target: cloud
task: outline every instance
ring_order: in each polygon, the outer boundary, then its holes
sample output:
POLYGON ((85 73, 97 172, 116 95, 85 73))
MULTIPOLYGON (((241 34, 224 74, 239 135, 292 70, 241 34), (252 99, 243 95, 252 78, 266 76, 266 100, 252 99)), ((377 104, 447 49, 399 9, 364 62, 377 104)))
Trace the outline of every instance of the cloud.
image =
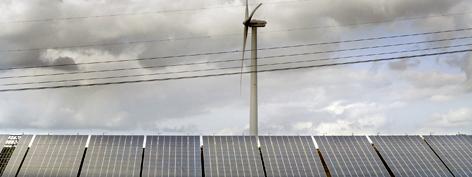
POLYGON ((431 96, 430 100, 432 101, 441 102, 446 102, 454 98, 452 97, 454 96, 449 95, 445 95, 440 94, 436 95, 431 96))
POLYGON ((456 57, 445 60, 445 63, 451 66, 457 67, 458 68, 463 71, 466 78, 464 82, 464 83, 466 86, 466 88, 469 92, 472 91, 472 56, 469 52, 461 57, 456 57))
POLYGON ((429 125, 433 127, 450 128, 463 128, 472 126, 472 109, 468 108, 457 108, 459 109, 454 109, 444 113, 437 113, 433 115, 433 118, 429 124, 429 125))
POLYGON ((396 61, 388 63, 389 68, 393 70, 402 71, 406 70, 419 65, 420 63, 420 61, 418 60, 399 60, 401 61, 396 61))
MULTIPOLYGON (((457 58, 457 64, 436 70, 428 68, 432 63, 415 60, 340 67, 309 69, 296 71, 260 74, 259 91, 261 132, 286 133, 302 132, 317 133, 339 133, 376 132, 390 126, 391 121, 396 119, 391 115, 403 108, 414 118, 416 111, 402 106, 408 103, 415 104, 425 100, 432 100, 438 110, 445 101, 462 99, 464 85, 472 86, 470 58, 457 58), (448 72, 452 68, 461 68, 461 73, 448 72), (378 72, 367 71, 372 65, 376 66, 378 72)), ((194 131, 224 133, 239 133, 247 130, 248 90, 248 75, 244 75, 242 95, 239 90, 239 76, 87 88, 8 93, 0 93, 0 127, 22 129, 32 128, 45 129, 94 129, 117 130, 161 129, 161 131, 194 131)), ((243 8, 211 8, 203 11, 172 13, 162 13, 39 23, 16 23, 0 31, 0 50, 46 48, 29 52, 0 52, 0 68, 45 65, 68 64, 220 51, 241 49, 241 40, 243 8), (97 46, 78 48, 56 48, 62 46, 155 40, 160 39, 165 41, 128 45, 97 46), (177 38, 189 38, 202 35, 199 39, 181 40, 177 38)), ((414 16, 439 15, 443 13, 459 11, 461 7, 469 7, 471 3, 467 1, 419 0, 380 1, 376 0, 325 0, 276 4, 266 3, 255 16, 259 19, 268 20, 268 26, 260 30, 260 46, 265 47, 339 40, 345 39, 439 30, 443 27, 460 26, 471 19, 465 18, 440 18, 388 24, 354 25, 350 24, 403 18, 414 16), (346 27, 316 28, 316 26, 352 25, 346 27), (286 31, 292 28, 301 28, 306 30, 286 31)), ((8 0, 0 2, 0 19, 17 20, 101 15, 122 12, 152 12, 158 10, 183 9, 227 5, 241 5, 242 1, 233 0, 209 2, 204 0, 154 1, 135 0, 131 1, 54 1, 45 6, 41 0, 21 1, 8 0)), ((84 65, 33 70, 1 71, 0 76, 64 72, 76 70, 86 71, 117 68, 155 66, 191 62, 241 58, 239 53, 223 55, 188 57, 161 60, 124 62, 116 65, 84 65)), ((21 81, 42 81, 142 74, 204 68, 217 68, 235 63, 224 64, 146 69, 112 73, 102 73, 30 78, 21 81)), ((319 46, 294 49, 261 51, 259 56, 267 56, 328 50, 364 45, 364 43, 319 46)), ((261 59, 260 63, 333 57, 331 54, 287 58, 261 59)), ((389 128, 404 132, 412 129, 403 128, 409 121, 389 128)), ((147 79, 167 76, 146 76, 127 79, 147 79)), ((91 83, 104 81, 96 80, 69 83, 91 83)), ((20 80, 1 80, 1 84, 8 83, 20 80)), ((399 41, 380 41, 380 43, 399 41)))
POLYGON ((322 123, 316 128, 318 132, 319 132, 322 134, 329 134, 333 132, 339 133, 342 134, 348 134, 353 133, 353 129, 350 122, 343 120, 337 120, 336 122, 324 123, 322 123))
POLYGON ((69 57, 60 57, 56 59, 55 59, 53 63, 51 64, 54 65, 68 65, 66 66, 58 67, 59 69, 66 70, 78 70, 78 68, 76 64, 75 66, 75 62, 73 58, 69 57))
POLYGON ((319 110, 319 111, 323 112, 327 112, 332 115, 332 119, 321 124, 315 128, 319 133, 327 133, 334 132, 342 134, 359 133, 375 132, 381 129, 385 125, 386 121, 386 116, 383 114, 388 110, 403 106, 403 103, 381 104, 370 102, 366 102, 350 103, 343 101, 336 101, 328 106, 319 110))

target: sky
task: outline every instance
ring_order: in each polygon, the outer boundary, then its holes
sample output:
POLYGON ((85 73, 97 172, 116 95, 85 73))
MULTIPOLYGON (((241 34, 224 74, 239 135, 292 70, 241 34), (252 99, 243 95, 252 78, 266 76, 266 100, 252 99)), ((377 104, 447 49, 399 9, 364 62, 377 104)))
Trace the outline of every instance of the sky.
MULTIPOLYGON (((472 54, 468 53, 453 54, 400 60, 274 72, 259 73, 259 134, 277 135, 426 134, 472 134, 472 54)), ((108 61, 226 51, 241 50, 244 12, 243 0, 97 0, 2 0, 0 6, 0 68, 24 67, 108 61)), ((240 75, 90 87, 8 92, 0 92, 0 133, 83 133, 239 135, 249 133, 249 75, 245 74, 240 87, 240 75)), ((472 19, 472 1, 465 0, 249 0, 250 8, 254 8, 257 3, 264 3, 253 18, 267 20, 267 27, 259 29, 258 42, 261 48, 340 41, 470 28, 472 19)), ((342 59, 283 65, 287 67, 424 54, 429 53, 469 49, 471 29, 451 32, 363 41, 259 51, 259 64, 374 54, 418 49, 417 51, 342 59), (270 57, 275 56, 424 41, 442 40, 442 42, 422 43, 390 47, 285 57, 270 57), (448 47, 434 50, 424 49, 448 47)), ((5 85, 15 83, 51 81, 127 75, 136 75, 233 66, 240 66, 240 62, 202 64, 193 66, 151 68, 155 66, 242 58, 240 52, 209 55, 91 65, 55 66, 30 69, 0 70, 0 89, 68 84, 85 84, 115 81, 188 76, 194 74, 211 74, 216 72, 206 72, 132 77, 123 79, 87 80, 49 84, 5 85), (131 67, 139 69, 127 71, 16 78, 4 78, 12 76, 80 72, 131 67)), ((282 66, 263 66, 259 69, 277 68, 282 66)))

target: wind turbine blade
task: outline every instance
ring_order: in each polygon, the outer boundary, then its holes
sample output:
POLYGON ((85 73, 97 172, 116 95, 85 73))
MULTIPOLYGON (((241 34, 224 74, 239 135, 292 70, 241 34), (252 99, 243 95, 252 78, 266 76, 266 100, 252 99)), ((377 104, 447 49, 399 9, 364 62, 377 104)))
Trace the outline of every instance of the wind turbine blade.
POLYGON ((248 6, 248 0, 246 0, 245 11, 245 19, 243 20, 246 20, 248 18, 249 14, 248 9, 249 11, 248 6))
POLYGON ((262 4, 261 2, 257 7, 253 10, 248 18, 246 18, 246 21, 249 22, 252 18, 256 11, 262 4))
POLYGON ((242 78, 243 70, 245 55, 246 45, 248 33, 248 27, 246 24, 244 27, 243 45, 242 52, 242 56, 240 72, 240 94, 242 94, 242 78))

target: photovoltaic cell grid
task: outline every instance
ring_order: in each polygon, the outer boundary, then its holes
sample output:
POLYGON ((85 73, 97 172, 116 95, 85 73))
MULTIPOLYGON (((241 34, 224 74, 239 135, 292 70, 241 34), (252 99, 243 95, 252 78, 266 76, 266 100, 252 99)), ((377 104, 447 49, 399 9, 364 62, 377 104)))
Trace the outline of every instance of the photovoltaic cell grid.
POLYGON ((200 136, 147 136, 146 145, 143 168, 143 176, 152 177, 150 176, 183 177, 202 177, 201 166, 200 136))
POLYGON ((204 164, 205 176, 210 177, 263 177, 264 175, 261 158, 257 145, 256 137, 250 136, 210 136, 206 137, 203 137, 204 145, 203 149, 204 151, 204 164))
POLYGON ((472 137, 468 136, 425 136, 425 138, 428 143, 435 151, 441 158, 444 162, 451 170, 455 176, 464 177, 472 177, 472 137))
POLYGON ((366 177, 370 176, 374 177, 379 176, 390 176, 374 149, 365 136, 318 136, 320 137, 315 137, 325 161, 332 176, 353 176, 366 177))
POLYGON ((19 140, 18 144, 13 153, 3 174, 2 177, 15 177, 16 173, 27 150, 32 137, 34 136, 30 135, 23 135, 19 140))
POLYGON ((23 177, 28 177, 32 176, 39 177, 58 177, 77 176, 82 157, 84 152, 87 136, 77 135, 42 135, 36 137, 25 159, 18 176, 23 177))
POLYGON ((372 136, 371 139, 380 152, 380 153, 392 170, 395 176, 400 177, 404 176, 407 177, 441 177, 452 176, 439 159, 419 136, 372 136))
POLYGON ((8 135, 0 135, 0 176, 2 176, 4 170, 9 159, 7 152, 9 152, 9 150, 3 148, 5 143, 8 138, 8 135))
POLYGON ((142 157, 142 147, 144 136, 92 136, 89 144, 80 177, 92 177, 101 176, 120 177, 118 176, 127 177, 139 176, 142 157))
POLYGON ((294 177, 317 176, 325 176, 325 173, 319 157, 311 137, 307 136, 261 136, 259 138, 261 145, 261 149, 263 156, 266 169, 267 175, 273 177, 294 177))

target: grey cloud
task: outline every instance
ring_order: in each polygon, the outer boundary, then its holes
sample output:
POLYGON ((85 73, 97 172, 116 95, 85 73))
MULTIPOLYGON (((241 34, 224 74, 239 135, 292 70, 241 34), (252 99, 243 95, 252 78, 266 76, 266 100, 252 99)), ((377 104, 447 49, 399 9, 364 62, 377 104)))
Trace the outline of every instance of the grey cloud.
POLYGON ((402 71, 409 69, 412 67, 418 66, 420 63, 420 61, 418 60, 401 60, 399 61, 389 62, 388 65, 389 68, 393 70, 402 71))
POLYGON ((372 0, 337 0, 329 2, 329 8, 324 8, 323 14, 331 17, 342 24, 362 23, 368 21, 377 21, 385 19, 393 19, 403 17, 408 17, 420 15, 422 16, 432 14, 438 14, 447 12, 452 8, 464 1, 462 0, 416 0, 414 1, 406 0, 384 1, 372 0), (337 8, 336 12, 330 11, 337 8))
POLYGON ((451 109, 447 111, 433 114, 432 119, 431 121, 428 121, 423 129, 423 131, 435 132, 439 132, 440 133, 445 131, 443 130, 451 130, 456 132, 454 133, 460 132, 464 132, 464 129, 469 127, 472 125, 472 121, 470 118, 472 115, 472 110, 471 110, 467 107, 460 107, 462 108, 457 108, 451 109))
POLYGON ((69 57, 59 57, 53 61, 52 65, 67 65, 65 66, 57 66, 56 68, 63 70, 78 70, 78 67, 75 62, 73 58, 69 57))
MULTIPOLYGON (((134 130, 160 127, 165 131, 195 130, 204 129, 206 125, 198 122, 207 121, 222 130, 235 125, 246 124, 248 101, 247 87, 248 77, 244 76, 243 94, 239 95, 239 76, 229 77, 103 87, 6 94, 1 94, 0 105, 0 127, 5 128, 82 129, 134 130), (214 112, 227 109, 228 113, 222 117, 214 112), (184 125, 169 125, 169 121, 183 122, 184 125)), ((162 56, 215 51, 241 49, 242 35, 218 36, 222 34, 242 33, 243 9, 224 8, 198 12, 126 16, 118 18, 101 18, 63 22, 15 24, 8 33, 1 33, 0 49, 34 48, 48 46, 75 45, 91 43, 107 43, 210 35, 209 39, 180 40, 132 45, 91 47, 98 53, 102 52, 112 57, 106 59, 162 56)), ((376 73, 367 73, 348 67, 337 67, 333 69, 319 69, 260 74, 260 97, 261 111, 261 128, 277 131, 313 131, 322 123, 333 125, 347 125, 348 131, 363 129, 382 129, 382 125, 365 125, 356 120, 313 111, 325 107, 335 101, 344 100, 350 103, 363 102, 376 102, 381 105, 396 101, 408 100, 402 91, 418 95, 418 86, 406 87, 396 84, 397 78, 392 79, 379 67, 376 73)), ((257 18, 269 20, 268 26, 260 31, 260 46, 277 46, 322 41, 331 41, 351 37, 342 29, 332 28, 291 32, 273 32, 281 29, 311 26, 329 26, 335 23, 348 24, 423 15, 438 14, 449 11, 463 1, 421 0, 414 1, 406 0, 387 1, 369 0, 317 1, 278 5, 267 4, 256 14, 257 18)), ((38 0, 32 0, 25 4, 28 10, 18 16, 27 19, 105 14, 114 12, 153 11, 157 8, 168 9, 183 9, 205 6, 205 1, 98 1, 63 1, 46 4, 38 0)), ((102 56, 92 52, 87 60, 71 55, 60 55, 48 61, 41 58, 45 51, 9 54, 1 53, 1 67, 53 64, 68 64, 77 62, 96 61, 93 55, 102 56)), ((181 63, 190 60, 203 61, 221 59, 238 59, 242 55, 236 54, 138 62, 137 66, 149 66, 181 63)), ((318 51, 334 49, 340 46, 332 45, 291 50, 264 51, 259 54, 265 56, 297 52, 318 51)), ((389 63, 390 69, 405 71, 414 70, 417 62, 389 63)), ((88 55, 84 48, 57 50, 88 55)), ((412 25, 412 30, 431 27, 431 23, 412 25)), ((463 60, 460 66, 471 66, 469 60, 463 60)), ((236 4, 234 0, 227 0, 218 4, 236 4)), ((471 67, 464 67, 464 72, 471 76, 471 67)), ((331 56, 327 54, 308 57, 323 58, 331 56)), ((378 111, 363 117, 378 116, 378 111)), ((129 74, 153 72, 149 71, 136 71, 129 74)), ((379 26, 383 30, 391 30, 391 27, 379 26)), ((364 35, 368 30, 353 33, 364 35)), ((261 60, 261 63, 279 60, 261 60)), ((439 91, 432 87, 429 93, 439 91)), ((76 70, 80 68, 72 67, 67 70, 76 70)), ((125 66, 137 64, 126 62, 125 66)), ((92 73, 82 77, 93 77, 92 73)), ((295 57, 290 60, 305 59, 295 57)))
POLYGON ((0 53, 0 67, 3 68, 19 67, 26 66, 35 66, 48 64, 45 61, 41 60, 41 53, 36 51, 33 52, 24 52, 26 53, 21 52, 15 53, 16 52, 10 53, 0 53))
POLYGON ((445 60, 445 63, 451 66, 456 67, 463 71, 465 75, 466 79, 464 82, 464 83, 469 91, 472 91, 472 55, 469 53, 468 53, 462 56, 454 57, 452 57, 448 59, 445 60))
POLYGON ((463 60, 463 65, 461 65, 462 70, 465 72, 467 78, 466 83, 469 90, 470 91, 472 91, 472 59, 472 55, 469 54, 465 56, 463 60))

